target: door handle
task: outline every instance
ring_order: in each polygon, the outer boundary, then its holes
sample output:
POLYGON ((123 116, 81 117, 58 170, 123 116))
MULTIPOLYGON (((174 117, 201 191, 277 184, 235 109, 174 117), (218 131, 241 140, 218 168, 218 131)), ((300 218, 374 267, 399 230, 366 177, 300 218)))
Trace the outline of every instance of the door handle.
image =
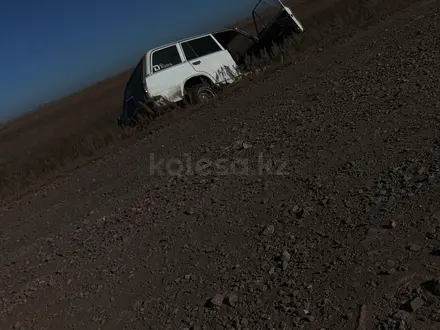
POLYGON ((192 62, 193 65, 198 65, 202 62, 200 60, 198 61, 192 62))

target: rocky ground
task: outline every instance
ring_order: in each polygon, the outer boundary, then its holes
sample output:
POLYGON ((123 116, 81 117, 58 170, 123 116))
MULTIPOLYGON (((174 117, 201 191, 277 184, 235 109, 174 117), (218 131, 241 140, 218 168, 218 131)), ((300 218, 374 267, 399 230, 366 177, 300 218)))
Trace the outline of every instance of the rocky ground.
POLYGON ((385 20, 264 79, 258 83, 173 122, 133 146, 88 165, 1 210, 0 329, 190 329, 194 330, 321 329, 440 329, 440 94, 439 1, 421 0, 385 20))

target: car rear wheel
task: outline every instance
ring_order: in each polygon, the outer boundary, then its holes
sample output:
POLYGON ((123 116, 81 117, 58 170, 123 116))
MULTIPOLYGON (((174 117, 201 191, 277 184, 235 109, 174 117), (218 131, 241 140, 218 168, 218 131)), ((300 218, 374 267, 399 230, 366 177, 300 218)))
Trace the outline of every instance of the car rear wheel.
POLYGON ((190 102, 193 104, 197 104, 209 102, 210 101, 216 97, 216 92, 214 88, 211 85, 207 84, 199 84, 192 87, 190 92, 189 94, 190 98, 190 102))

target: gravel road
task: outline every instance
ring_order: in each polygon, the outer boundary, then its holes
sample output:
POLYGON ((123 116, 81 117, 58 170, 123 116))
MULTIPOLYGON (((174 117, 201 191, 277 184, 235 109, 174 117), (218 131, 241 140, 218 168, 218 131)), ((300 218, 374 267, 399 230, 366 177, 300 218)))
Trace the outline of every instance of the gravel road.
POLYGON ((175 121, 127 149, 109 155, 0 210, 0 329, 174 329, 211 330, 308 329, 314 330, 440 329, 440 78, 439 1, 423 0, 356 34, 267 77, 245 89, 175 121))

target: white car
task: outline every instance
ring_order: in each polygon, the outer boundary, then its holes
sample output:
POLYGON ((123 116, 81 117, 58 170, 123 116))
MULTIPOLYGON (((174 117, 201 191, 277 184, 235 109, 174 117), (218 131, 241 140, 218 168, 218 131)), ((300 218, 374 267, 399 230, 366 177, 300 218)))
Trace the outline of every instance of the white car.
MULTIPOLYGON (((285 7, 280 1, 276 0, 279 8, 277 13, 268 24, 263 22, 262 30, 257 30, 257 38, 239 29, 228 29, 204 34, 176 41, 150 50, 141 58, 129 79, 127 83, 124 95, 123 112, 118 121, 120 125, 127 125, 136 117, 142 103, 152 101, 154 105, 164 101, 178 103, 185 100, 192 104, 196 104, 214 98, 219 87, 232 83, 244 73, 240 69, 244 63, 246 56, 258 55, 264 48, 270 50, 273 44, 279 42, 290 33, 300 33, 305 30, 289 8, 285 7)), ((257 27, 257 17, 261 19, 256 10, 262 2, 261 0, 254 9, 253 14, 256 27, 257 27)))

